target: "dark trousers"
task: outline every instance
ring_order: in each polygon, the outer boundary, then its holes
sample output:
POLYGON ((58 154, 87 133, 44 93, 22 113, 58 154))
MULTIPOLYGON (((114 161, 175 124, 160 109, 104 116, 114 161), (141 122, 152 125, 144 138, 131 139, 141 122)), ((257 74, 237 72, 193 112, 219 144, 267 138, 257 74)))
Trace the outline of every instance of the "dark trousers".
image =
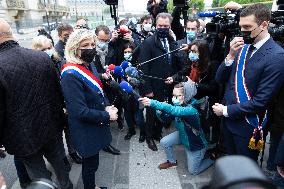
POLYGON ((152 109, 149 107, 147 107, 146 110, 146 120, 145 129, 146 139, 152 139, 154 137, 161 137, 162 133, 163 124, 160 122, 156 115, 156 110, 152 109))
POLYGON ((19 157, 15 156, 16 162, 20 161, 24 164, 28 174, 32 181, 33 180, 43 178, 51 180, 50 173, 47 169, 43 157, 44 156, 52 166, 54 170, 60 185, 60 189, 73 189, 73 186, 69 178, 69 174, 66 167, 63 158, 64 160, 65 154, 64 147, 62 137, 55 137, 54 139, 50 139, 37 153, 27 156, 23 157, 19 157))
POLYGON ((95 189, 96 186, 95 181, 95 174, 98 168, 99 164, 99 153, 95 155, 87 158, 83 158, 82 161, 82 176, 84 187, 84 189, 95 189))
POLYGON ((223 125, 224 142, 226 150, 229 155, 243 155, 248 157, 256 161, 258 160, 259 151, 255 150, 251 150, 248 146, 249 144, 250 138, 246 138, 232 133, 227 129, 226 125, 223 125))
POLYGON ((126 122, 128 126, 130 132, 134 131, 136 129, 134 128, 135 122, 138 127, 139 127, 140 130, 140 134, 144 135, 145 133, 145 122, 143 112, 144 109, 137 109, 136 111, 132 111, 129 109, 127 109, 125 108, 124 114, 126 122))
POLYGON ((269 157, 267 161, 267 169, 272 171, 276 171, 277 169, 277 167, 275 163, 275 159, 279 143, 281 139, 282 135, 281 134, 283 133, 280 133, 270 132, 270 142, 269 153, 269 157))
POLYGON ((27 186, 31 181, 31 180, 28 174, 25 166, 23 162, 19 160, 14 157, 14 162, 16 169, 20 184, 22 185, 26 185, 27 186))

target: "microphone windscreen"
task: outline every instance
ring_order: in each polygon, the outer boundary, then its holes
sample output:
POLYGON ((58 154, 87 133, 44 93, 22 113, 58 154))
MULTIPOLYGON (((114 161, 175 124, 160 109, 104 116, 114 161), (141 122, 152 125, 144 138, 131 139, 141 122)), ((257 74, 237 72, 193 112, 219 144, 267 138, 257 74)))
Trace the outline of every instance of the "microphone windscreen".
POLYGON ((138 70, 134 67, 128 67, 125 69, 125 73, 130 77, 134 78, 138 78, 139 77, 138 72, 138 70))
POLYGON ((121 64, 121 66, 123 69, 124 70, 128 67, 132 66, 132 64, 131 63, 127 61, 123 61, 121 64))
POLYGON ((115 67, 115 65, 114 64, 110 64, 108 67, 109 70, 113 71, 115 67))
POLYGON ((120 84, 120 88, 124 91, 128 93, 132 93, 133 92, 133 88, 128 82, 124 81, 123 80, 120 84))
POLYGON ((124 72, 121 66, 115 66, 114 71, 114 75, 118 77, 124 77, 124 72))
POLYGON ((207 12, 199 12, 198 15, 200 17, 214 17, 219 13, 215 11, 209 11, 207 12))

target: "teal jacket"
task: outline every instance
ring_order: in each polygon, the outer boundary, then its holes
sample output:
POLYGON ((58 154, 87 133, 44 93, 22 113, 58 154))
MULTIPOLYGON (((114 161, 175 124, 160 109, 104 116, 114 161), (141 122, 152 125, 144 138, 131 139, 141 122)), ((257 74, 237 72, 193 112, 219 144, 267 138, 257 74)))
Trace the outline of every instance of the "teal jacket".
POLYGON ((198 110, 192 105, 196 102, 194 101, 186 106, 174 106, 167 103, 163 103, 155 100, 151 100, 150 107, 157 110, 160 110, 174 117, 175 122, 175 126, 176 128, 179 132, 180 139, 182 144, 191 151, 201 150, 207 146, 207 142, 204 136, 204 134, 201 127, 198 110))

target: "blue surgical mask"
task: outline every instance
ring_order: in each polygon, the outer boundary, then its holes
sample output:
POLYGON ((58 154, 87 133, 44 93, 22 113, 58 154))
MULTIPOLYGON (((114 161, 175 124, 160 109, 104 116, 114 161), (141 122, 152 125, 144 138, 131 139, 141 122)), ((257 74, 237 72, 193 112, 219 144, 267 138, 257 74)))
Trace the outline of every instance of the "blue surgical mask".
POLYGON ((173 97, 172 98, 172 102, 174 106, 180 106, 181 104, 181 103, 177 98, 173 97))
POLYGON ((132 53, 124 53, 124 59, 128 61, 131 61, 132 57, 132 53))
POLYGON ((186 31, 187 37, 188 42, 192 42, 196 37, 196 32, 192 31, 188 31, 187 33, 186 31))
POLYGON ((188 58, 193 62, 195 62, 199 60, 199 55, 196 53, 190 52, 188 58))
POLYGON ((97 46, 100 50, 104 51, 108 46, 108 43, 106 42, 99 41, 101 42, 98 42, 97 46))

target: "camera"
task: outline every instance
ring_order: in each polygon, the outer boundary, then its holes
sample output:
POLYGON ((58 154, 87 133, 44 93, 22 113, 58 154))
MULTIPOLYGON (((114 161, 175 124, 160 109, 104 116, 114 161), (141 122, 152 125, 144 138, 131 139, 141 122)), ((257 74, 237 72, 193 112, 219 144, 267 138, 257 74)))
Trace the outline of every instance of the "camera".
POLYGON ((47 179, 42 179, 44 178, 40 179, 39 179, 32 182, 26 189, 58 189, 58 186, 54 183, 51 181, 47 179))
POLYGON ((108 5, 118 5, 118 0, 104 0, 104 2, 108 5))
POLYGON ((283 38, 284 32, 284 10, 280 10, 276 11, 273 11, 271 14, 271 23, 275 25, 274 26, 269 28, 269 32, 274 40, 278 42, 283 48, 284 44, 284 36, 283 38))
POLYGON ((234 36, 239 35, 240 32, 239 27, 239 13, 236 11, 231 11, 224 13, 216 12, 214 15, 214 16, 210 22, 206 24, 206 33, 211 34, 216 35, 220 33, 224 33, 227 36, 234 36))

